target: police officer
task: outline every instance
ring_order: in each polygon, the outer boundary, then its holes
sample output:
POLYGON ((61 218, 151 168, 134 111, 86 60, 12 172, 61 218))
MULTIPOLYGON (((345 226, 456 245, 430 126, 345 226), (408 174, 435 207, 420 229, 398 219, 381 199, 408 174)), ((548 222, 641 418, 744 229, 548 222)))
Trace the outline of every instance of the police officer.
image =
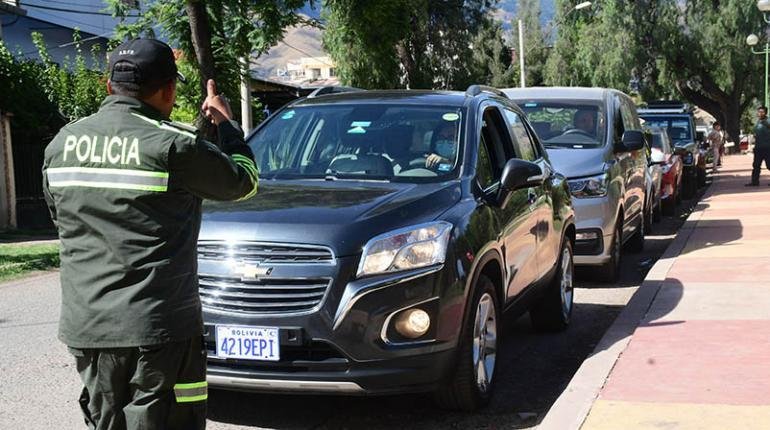
POLYGON ((770 126, 767 115, 767 107, 761 106, 757 110, 758 121, 754 128, 755 140, 751 182, 744 185, 747 186, 758 186, 761 170, 761 166, 764 161, 766 167, 770 170, 770 126))
POLYGON ((209 81, 204 111, 218 129, 218 146, 198 137, 194 128, 168 121, 175 99, 178 74, 171 48, 158 40, 136 39, 119 45, 110 55, 108 93, 97 113, 63 127, 46 149, 43 172, 45 195, 61 241, 61 276, 62 298, 59 337, 74 356, 84 387, 79 400, 88 427, 94 429, 204 429, 207 393, 201 309, 197 279, 196 244, 201 218, 201 199, 230 200, 251 198, 257 191, 257 173, 252 156, 224 98, 217 95, 214 81, 209 81))

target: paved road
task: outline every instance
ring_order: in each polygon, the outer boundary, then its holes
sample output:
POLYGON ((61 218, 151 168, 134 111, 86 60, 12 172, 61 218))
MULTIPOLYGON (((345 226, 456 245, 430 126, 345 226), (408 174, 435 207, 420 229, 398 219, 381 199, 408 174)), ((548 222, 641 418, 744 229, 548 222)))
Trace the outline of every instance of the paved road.
MULTIPOLYGON (((665 217, 648 239, 646 252, 639 254, 630 254, 623 260, 623 275, 619 285, 602 285, 584 279, 576 291, 573 324, 565 333, 548 335, 534 333, 526 317, 505 321, 505 337, 502 343, 497 392, 491 405, 480 413, 473 415, 450 413, 434 408, 429 396, 415 395, 368 398, 260 395, 214 391, 210 395, 209 429, 222 430, 261 428, 302 429, 391 429, 397 427, 402 429, 529 428, 539 422, 641 282, 647 269, 664 251, 687 211, 677 217, 665 217)), ((80 389, 78 377, 65 347, 56 340, 59 299, 58 275, 54 273, 0 285, 0 429, 75 429, 82 428, 76 399, 80 389)))

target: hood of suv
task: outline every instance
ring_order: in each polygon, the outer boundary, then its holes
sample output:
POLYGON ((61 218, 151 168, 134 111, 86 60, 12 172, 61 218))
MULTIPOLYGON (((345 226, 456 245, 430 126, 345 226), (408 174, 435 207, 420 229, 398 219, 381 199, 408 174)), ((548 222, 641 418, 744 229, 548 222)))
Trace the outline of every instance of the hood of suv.
POLYGON ((599 174, 603 171, 608 155, 609 149, 603 148, 578 149, 556 148, 548 148, 547 151, 550 161, 556 170, 568 178, 576 178, 599 174))
POLYGON ((460 181, 427 184, 320 181, 276 181, 267 183, 262 182, 256 196, 245 202, 209 202, 205 204, 199 240, 252 241, 323 245, 330 247, 337 256, 353 255, 359 253, 367 241, 377 235, 391 230, 434 220, 461 198, 460 181))

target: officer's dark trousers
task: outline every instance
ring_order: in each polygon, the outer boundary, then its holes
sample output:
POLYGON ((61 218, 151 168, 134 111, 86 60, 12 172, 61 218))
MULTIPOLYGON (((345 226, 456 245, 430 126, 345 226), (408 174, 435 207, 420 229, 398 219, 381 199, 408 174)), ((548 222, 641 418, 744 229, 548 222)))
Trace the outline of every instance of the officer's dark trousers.
POLYGON ((77 368, 84 386, 79 402, 89 429, 106 430, 196 430, 205 428, 207 391, 205 351, 201 336, 187 341, 144 347, 97 349, 69 349, 76 359, 77 368))
POLYGON ((761 170, 761 165, 764 161, 766 169, 767 167, 770 171, 770 148, 756 148, 755 146, 754 153, 753 165, 751 183, 756 185, 759 183, 759 179, 761 170))

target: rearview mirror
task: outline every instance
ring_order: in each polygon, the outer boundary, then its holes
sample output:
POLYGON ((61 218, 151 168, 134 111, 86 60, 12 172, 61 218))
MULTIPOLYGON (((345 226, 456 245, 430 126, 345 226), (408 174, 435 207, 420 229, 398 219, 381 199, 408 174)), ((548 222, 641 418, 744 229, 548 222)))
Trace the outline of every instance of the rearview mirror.
POLYGON ((502 173, 501 180, 502 188, 508 191, 513 191, 522 188, 537 186, 541 185, 544 180, 543 173, 539 165, 531 162, 519 159, 509 159, 505 165, 502 173))
POLYGON ((628 152, 640 150, 644 148, 644 136, 642 132, 637 130, 628 130, 623 133, 622 137, 622 141, 621 145, 620 152, 628 152))

